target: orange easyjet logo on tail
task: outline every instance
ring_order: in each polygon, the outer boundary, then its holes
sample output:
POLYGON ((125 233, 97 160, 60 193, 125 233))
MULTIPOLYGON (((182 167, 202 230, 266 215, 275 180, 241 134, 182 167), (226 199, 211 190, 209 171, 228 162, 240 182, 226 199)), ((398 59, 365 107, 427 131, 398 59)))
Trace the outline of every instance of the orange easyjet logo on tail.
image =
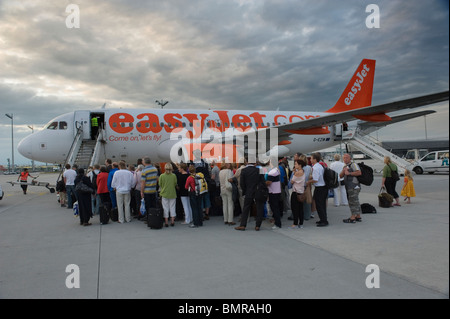
POLYGON ((364 80, 370 71, 370 67, 369 69, 365 63, 362 70, 356 73, 356 77, 357 77, 350 91, 348 91, 347 96, 344 101, 345 101, 345 104, 349 106, 352 102, 355 97, 361 90, 361 85, 364 81, 364 80))
POLYGON ((326 112, 331 113, 337 113, 367 107, 371 105, 372 101, 373 86, 375 71, 375 60, 363 59, 345 88, 336 104, 326 112))

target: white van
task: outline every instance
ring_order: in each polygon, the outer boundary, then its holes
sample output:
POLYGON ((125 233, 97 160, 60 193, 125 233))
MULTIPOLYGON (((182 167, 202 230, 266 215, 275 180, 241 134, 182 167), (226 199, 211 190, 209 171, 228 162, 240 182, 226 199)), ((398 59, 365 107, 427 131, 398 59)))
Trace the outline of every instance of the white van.
POLYGON ((442 151, 435 151, 429 153, 413 164, 412 170, 417 174, 421 174, 425 172, 432 174, 436 172, 449 172, 449 150, 442 151))

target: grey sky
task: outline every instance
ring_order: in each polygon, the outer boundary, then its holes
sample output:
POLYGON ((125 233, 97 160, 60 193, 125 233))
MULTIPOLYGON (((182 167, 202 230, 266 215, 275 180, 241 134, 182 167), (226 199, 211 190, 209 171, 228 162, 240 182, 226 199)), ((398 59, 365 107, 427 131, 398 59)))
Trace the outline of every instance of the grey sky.
MULTIPOLYGON (((334 105, 361 60, 366 57, 377 60, 374 89, 373 105, 446 90, 449 86, 449 14, 448 1, 377 1, 381 13, 379 29, 367 29, 365 7, 374 1, 293 0, 289 1, 247 1, 243 0, 205 1, 87 1, 35 0, 23 1, 1 0, 0 6, 0 107, 2 112, 0 123, 0 164, 4 164, 11 154, 10 121, 3 113, 15 113, 15 145, 31 131, 27 126, 40 127, 56 116, 74 110, 99 108, 105 101, 108 107, 154 108, 156 99, 170 100, 166 108, 265 109, 324 111, 334 105), (81 25, 79 29, 66 29, 66 6, 71 3, 79 4, 81 25)), ((378 132, 383 139, 424 137, 424 119, 420 118, 378 132)), ((449 103, 431 107, 440 113, 427 116, 428 137, 448 137, 449 103)), ((30 163, 16 152, 16 163, 30 163)))

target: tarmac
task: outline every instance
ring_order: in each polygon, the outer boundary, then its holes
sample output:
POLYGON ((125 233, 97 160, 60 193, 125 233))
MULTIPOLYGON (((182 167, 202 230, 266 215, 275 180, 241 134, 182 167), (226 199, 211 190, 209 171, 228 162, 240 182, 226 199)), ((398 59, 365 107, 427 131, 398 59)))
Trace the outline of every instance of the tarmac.
MULTIPOLYGON (((377 200, 382 178, 377 175, 371 187, 363 186, 359 202, 373 204, 379 213, 362 215, 362 223, 346 224, 341 221, 351 215, 348 206, 335 207, 331 198, 328 204, 329 227, 319 228, 315 226, 316 218, 305 221, 303 229, 292 230, 286 213, 282 220, 283 228, 271 231, 271 224, 265 220, 261 231, 255 232, 253 219, 245 232, 237 231, 223 223, 223 216, 212 216, 201 228, 191 229, 177 221, 175 226, 153 231, 140 221, 134 220, 130 223, 100 225, 98 216, 93 217, 90 227, 81 226, 71 210, 60 207, 55 195, 43 187, 29 186, 27 195, 23 194, 20 186, 11 186, 7 181, 14 180, 13 176, 0 176, 0 182, 6 195, 0 202, 0 299, 32 298, 47 299, 212 299, 242 300, 263 299, 449 299, 449 178, 448 174, 416 175, 414 182, 417 195, 409 205, 402 201, 402 207, 380 208, 377 200), (80 288, 69 288, 78 282, 80 288)), ((38 180, 54 184, 57 174, 42 174, 38 180)), ((402 185, 401 181, 396 185, 399 193, 402 185)))

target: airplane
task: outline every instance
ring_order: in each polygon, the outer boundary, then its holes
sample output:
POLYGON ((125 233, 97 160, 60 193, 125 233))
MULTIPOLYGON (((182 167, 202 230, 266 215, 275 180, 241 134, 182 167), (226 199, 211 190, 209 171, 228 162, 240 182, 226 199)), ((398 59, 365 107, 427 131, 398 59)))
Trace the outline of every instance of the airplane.
POLYGON ((149 156, 153 163, 162 162, 185 162, 201 157, 208 161, 223 161, 236 162, 243 156, 251 156, 258 159, 269 156, 283 157, 293 155, 297 152, 308 153, 337 145, 345 138, 352 138, 353 130, 343 130, 347 122, 358 120, 358 129, 367 133, 383 126, 423 115, 433 111, 426 111, 391 117, 385 113, 414 108, 449 100, 449 91, 422 96, 371 107, 376 60, 363 58, 336 104, 325 112, 299 111, 300 112, 240 110, 126 109, 79 110, 61 115, 51 120, 43 129, 24 138, 18 145, 18 151, 25 157, 33 160, 50 163, 65 164, 76 145, 79 150, 82 144, 91 144, 91 154, 95 153, 95 163, 103 163, 107 157, 115 161, 124 160, 129 163, 136 163, 137 159, 149 156))

